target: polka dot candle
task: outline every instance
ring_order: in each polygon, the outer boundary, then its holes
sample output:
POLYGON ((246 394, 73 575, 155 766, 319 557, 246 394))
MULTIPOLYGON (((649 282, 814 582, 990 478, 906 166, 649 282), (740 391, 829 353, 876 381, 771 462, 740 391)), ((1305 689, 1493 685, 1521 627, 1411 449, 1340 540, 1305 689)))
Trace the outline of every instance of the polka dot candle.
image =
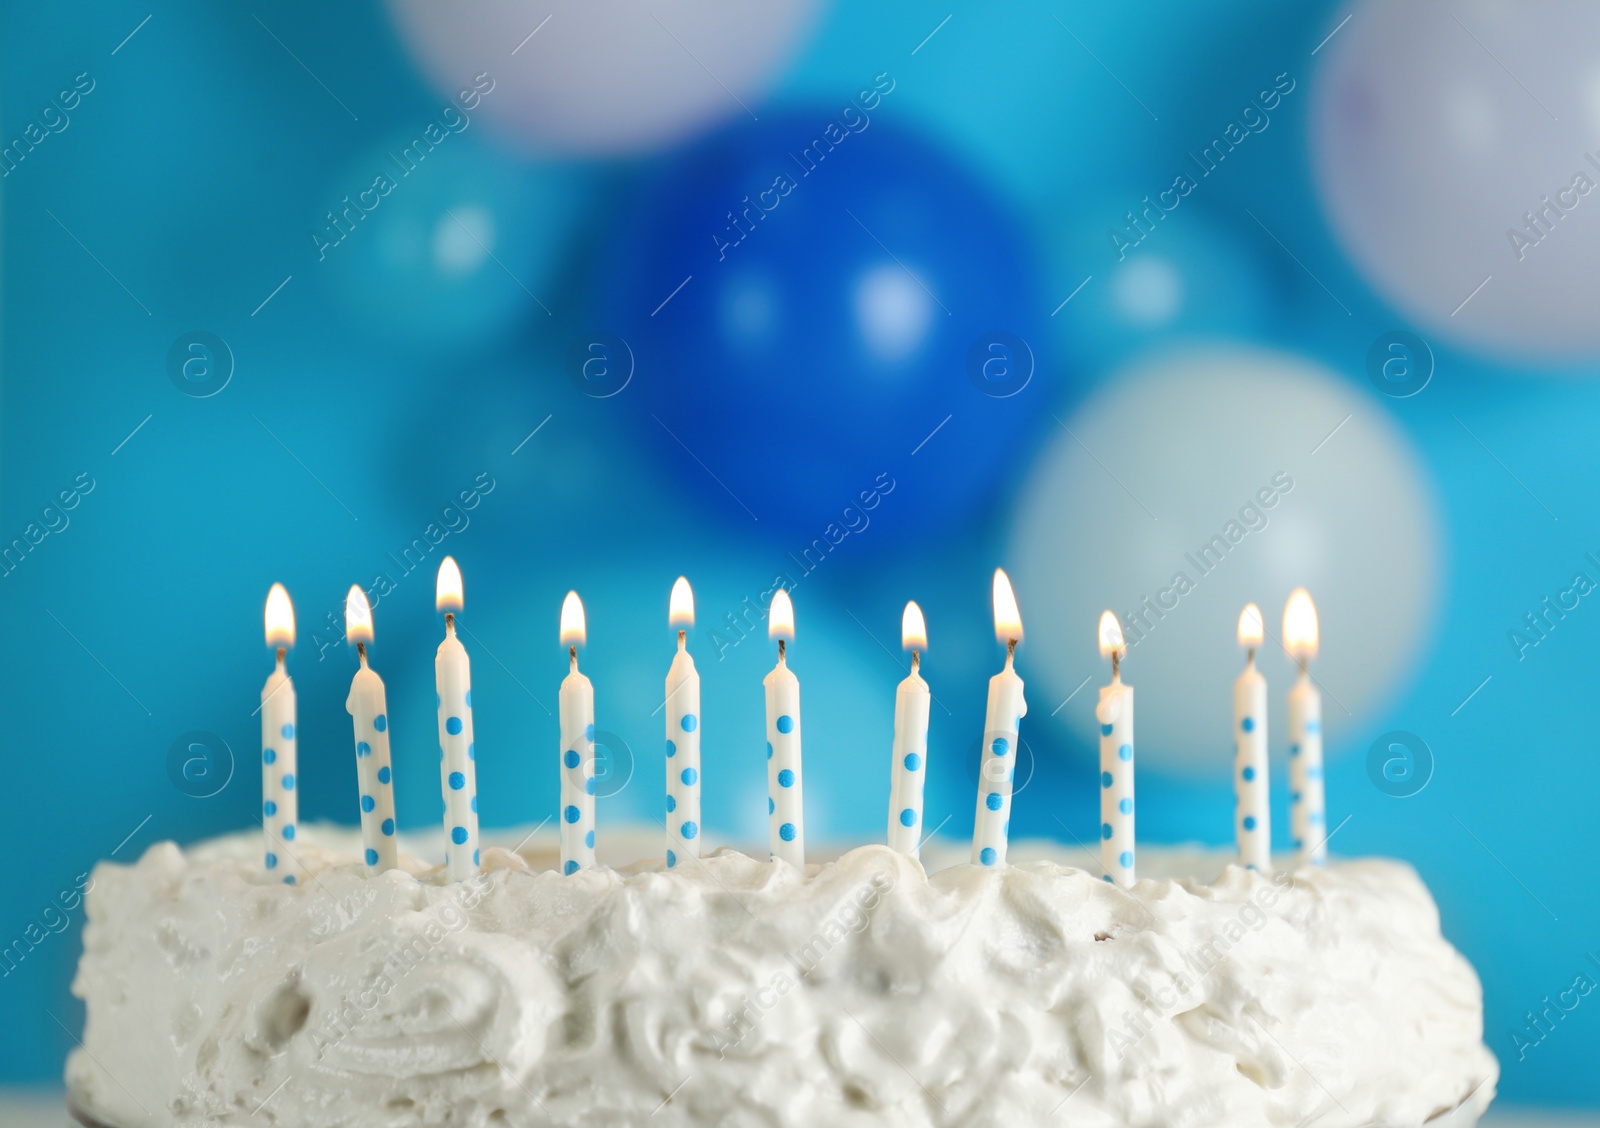
POLYGON ((281 584, 274 584, 268 594, 265 613, 266 645, 277 648, 275 669, 266 681, 261 694, 263 792, 264 865, 269 875, 292 885, 301 873, 292 844, 297 831, 297 700, 293 683, 286 671, 286 650, 294 644, 295 630, 293 611, 287 592, 281 584))
POLYGON ((896 694, 887 843, 892 849, 912 857, 918 856, 922 836, 930 696, 928 685, 920 675, 920 653, 927 645, 925 621, 919 605, 908 601, 902 619, 902 646, 912 651, 910 674, 899 684, 896 694))
POLYGON ((470 665, 468 656, 457 636, 454 613, 463 607, 462 576, 453 558, 446 556, 440 565, 436 588, 436 608, 445 612, 446 634, 436 653, 436 679, 440 752, 441 791, 444 803, 445 869, 448 881, 464 880, 477 872, 479 847, 470 665))
POLYGON ((1112 682, 1100 689, 1096 712, 1100 738, 1101 789, 1101 860, 1106 880, 1128 888, 1135 883, 1134 714, 1133 687, 1121 682, 1120 661, 1126 648, 1120 624, 1112 612, 1106 610, 1101 618, 1099 632, 1101 654, 1112 659, 1112 682))
POLYGON ((1255 649, 1263 639, 1263 623, 1260 610, 1255 604, 1249 604, 1242 611, 1238 627, 1238 640, 1247 650, 1247 664, 1234 686, 1234 783, 1236 794, 1235 822, 1240 865, 1263 872, 1271 868, 1271 840, 1268 780, 1267 711, 1267 685, 1254 660, 1255 649))
POLYGON ((1014 651, 1022 636, 1020 615, 1010 582, 1003 570, 997 569, 992 583, 996 639, 1007 646, 1004 668, 990 679, 978 783, 972 857, 973 865, 1000 866, 1006 862, 1013 783, 1021 717, 1026 713, 1023 681, 1014 671, 1014 651))
POLYGON ((1304 587, 1293 591, 1284 610, 1283 646, 1299 664, 1299 675, 1287 698, 1290 749, 1291 829, 1293 844, 1303 863, 1320 865, 1326 861, 1326 824, 1321 721, 1321 694, 1309 677, 1308 664, 1318 649, 1318 623, 1314 604, 1304 587))
POLYGON ((562 872, 569 875, 595 864, 594 743, 594 693, 591 681, 578 669, 577 647, 587 640, 583 606, 575 591, 567 594, 561 612, 560 640, 569 648, 569 673, 560 686, 558 707, 560 735, 560 808, 558 813, 562 872))
POLYGON ((669 602, 669 625, 678 627, 677 649, 665 681, 666 831, 666 861, 669 869, 701 855, 701 734, 700 677, 686 647, 687 629, 693 625, 693 594, 686 579, 680 576, 673 586, 669 602))
POLYGON ((360 815, 365 860, 370 870, 378 872, 397 866, 397 843, 395 831, 393 787, 385 687, 380 677, 369 667, 366 646, 374 638, 370 606, 360 586, 352 586, 346 602, 346 640, 357 645, 359 664, 345 705, 352 717, 357 759, 360 815))
POLYGON ((769 637, 778 640, 778 663, 764 680, 767 736, 766 748, 769 780, 769 833, 772 856, 803 870, 805 866, 799 682, 786 663, 786 641, 794 635, 794 617, 791 599, 785 590, 779 588, 774 595, 769 611, 769 637))

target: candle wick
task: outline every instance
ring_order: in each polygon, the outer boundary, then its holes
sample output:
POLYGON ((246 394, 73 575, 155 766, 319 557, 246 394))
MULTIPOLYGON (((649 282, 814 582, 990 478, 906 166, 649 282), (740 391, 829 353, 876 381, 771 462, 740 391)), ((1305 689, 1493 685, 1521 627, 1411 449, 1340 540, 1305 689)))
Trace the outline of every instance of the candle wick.
POLYGON ((365 667, 367 664, 366 643, 358 641, 356 645, 359 659, 361 666, 365 667))
POLYGON ((681 628, 678 632, 678 643, 680 650, 686 648, 686 630, 681 628))
POLYGON ((1247 667, 1254 665, 1255 648, 1250 646, 1247 650, 1247 667))
POLYGON ((1112 677, 1114 682, 1120 679, 1120 663, 1121 653, 1120 648, 1112 651, 1111 657, 1112 665, 1112 677))
POLYGON ((780 664, 785 663, 786 657, 786 641, 780 637, 777 644, 778 648, 778 659, 780 664))
POLYGON ((920 666, 920 652, 916 650, 912 650, 911 669, 913 673, 917 672, 920 666))
POLYGON ((578 668, 577 653, 575 644, 569 647, 569 653, 570 669, 575 672, 578 668))
POLYGON ((445 622, 447 634, 455 634, 455 629, 454 612, 445 612, 445 622))
POLYGON ((276 657, 277 666, 281 670, 285 667, 286 653, 286 648, 281 646, 277 648, 276 657))

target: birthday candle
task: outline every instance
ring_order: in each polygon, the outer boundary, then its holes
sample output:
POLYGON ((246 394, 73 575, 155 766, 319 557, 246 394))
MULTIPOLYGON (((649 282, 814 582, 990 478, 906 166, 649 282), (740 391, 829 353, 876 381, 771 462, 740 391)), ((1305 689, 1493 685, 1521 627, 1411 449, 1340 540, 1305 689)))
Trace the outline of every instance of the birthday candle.
POLYGON ((701 838, 700 767, 700 679, 693 660, 686 649, 686 632, 694 623, 693 593, 686 578, 680 576, 673 586, 669 600, 669 626, 678 626, 677 649, 665 681, 667 816, 667 867, 674 868, 682 858, 699 858, 701 838))
POLYGON ((1240 864, 1255 870, 1268 871, 1271 861, 1271 841, 1268 779, 1267 712, 1267 685, 1254 660, 1255 650, 1263 639, 1263 621, 1259 608, 1251 602, 1241 611, 1237 631, 1238 643, 1247 649, 1247 663, 1234 688, 1234 781, 1236 792, 1236 833, 1240 864))
POLYGON ((362 834, 366 864, 373 872, 394 868, 397 864, 392 777, 385 686, 380 677, 369 668, 366 647, 374 639, 370 604, 360 586, 352 586, 346 600, 346 640, 357 645, 359 663, 345 706, 352 717, 356 747, 362 834))
POLYGON ((891 789, 888 824, 888 846, 911 857, 918 857, 923 822, 925 769, 931 691, 919 672, 920 653, 927 645, 925 620, 918 604, 907 602, 902 618, 902 645, 912 652, 910 673, 897 687, 892 748, 891 789))
POLYGON ((1133 688, 1120 680, 1120 662, 1125 650, 1124 636, 1116 616, 1108 610, 1102 614, 1099 626, 1099 647, 1103 657, 1110 656, 1112 663, 1112 682, 1100 690, 1096 713, 1099 724, 1102 797, 1101 858, 1106 880, 1127 887, 1135 883, 1135 860, 1133 688))
POLYGON ((786 641, 794 637, 794 614, 790 595, 780 587, 774 595, 769 611, 769 639, 776 639, 778 644, 777 664, 764 680, 766 710, 769 789, 769 835, 772 857, 788 862, 804 872, 805 860, 801 760, 801 740, 799 682, 786 663, 786 641))
POLYGON ((1287 698, 1290 750, 1291 823, 1293 843, 1304 863, 1320 865, 1326 861, 1326 826, 1320 693, 1308 675, 1308 663, 1317 653, 1319 641, 1318 619, 1313 601, 1304 587, 1293 590, 1284 610, 1283 641, 1286 651, 1298 662, 1299 675, 1287 698))
POLYGON ((569 875, 595 864, 594 756, 594 693, 591 681, 578 670, 577 648, 586 642, 586 625, 583 607, 575 591, 569 591, 561 608, 560 641, 569 647, 570 671, 560 686, 558 707, 561 745, 560 830, 562 872, 569 875))
POLYGON ((1008 575, 996 568, 991 589, 996 639, 1007 647, 1004 668, 990 679, 981 756, 971 863, 998 867, 1006 862, 1013 783, 1021 717, 1027 713, 1023 681, 1014 671, 1014 652, 1022 637, 1022 622, 1008 575))
POLYGON ((296 856, 286 844, 294 841, 297 831, 297 746, 296 727, 297 701, 292 679, 286 674, 285 653, 295 642, 295 623, 292 605, 283 584, 275 582, 269 590, 264 612, 266 645, 276 648, 276 665, 261 692, 263 791, 263 825, 265 841, 265 868, 282 877, 283 883, 294 884, 300 871, 296 856))
POLYGON ((456 634, 455 613, 463 608, 463 586, 460 570, 453 558, 447 555, 441 563, 436 580, 436 609, 445 613, 445 637, 437 650, 435 663, 440 750, 441 790, 444 802, 445 872, 448 881, 464 880, 478 871, 479 844, 469 657, 456 634))

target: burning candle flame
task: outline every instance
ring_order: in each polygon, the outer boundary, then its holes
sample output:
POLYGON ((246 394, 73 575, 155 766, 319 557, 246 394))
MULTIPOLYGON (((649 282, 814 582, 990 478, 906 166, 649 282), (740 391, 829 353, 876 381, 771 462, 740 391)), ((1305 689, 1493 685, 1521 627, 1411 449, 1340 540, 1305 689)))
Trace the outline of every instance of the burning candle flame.
POLYGON ((569 591, 563 602, 560 615, 560 643, 565 646, 585 645, 586 641, 586 618, 582 603, 575 591, 569 591))
POLYGON ((463 606, 463 582, 459 567, 451 556, 446 556, 442 561, 438 571, 436 583, 436 610, 442 612, 459 612, 463 606))
POLYGON ((992 594, 995 634, 1000 643, 1020 642, 1023 636, 1023 627, 1017 602, 1009 578, 1002 569, 997 568, 994 573, 992 594))
POLYGON ((792 641, 795 633, 794 610, 790 596, 785 589, 779 588, 774 594, 769 608, 768 629, 769 639, 782 639, 792 641))
POLYGON ((1318 650, 1319 632, 1316 608, 1308 592, 1303 586, 1292 591, 1285 606, 1283 622, 1283 643, 1290 656, 1302 662, 1307 661, 1315 656, 1318 650))
POLYGON ((686 577, 680 576, 673 585, 669 600, 669 626, 684 629, 692 628, 694 624, 694 602, 692 590, 686 577))
POLYGON ((285 587, 280 583, 274 583, 269 590, 264 611, 265 640, 268 647, 289 648, 295 644, 296 630, 293 607, 285 587))
POLYGON ((359 585, 352 585, 347 596, 345 610, 346 641, 351 644, 372 643, 374 636, 372 615, 370 605, 364 592, 359 585))
POLYGON ((1252 649, 1260 646, 1264 636, 1264 620, 1259 607, 1252 602, 1245 606, 1240 615, 1237 628, 1237 637, 1239 646, 1252 649))
POLYGON ((1125 638, 1118 619, 1112 611, 1106 610, 1101 616, 1098 627, 1099 649, 1102 657, 1110 657, 1115 655, 1119 658, 1126 652, 1125 638))
POLYGON ((904 649, 918 651, 927 650, 927 631, 923 613, 916 601, 909 601, 905 607, 902 620, 902 643, 904 649))

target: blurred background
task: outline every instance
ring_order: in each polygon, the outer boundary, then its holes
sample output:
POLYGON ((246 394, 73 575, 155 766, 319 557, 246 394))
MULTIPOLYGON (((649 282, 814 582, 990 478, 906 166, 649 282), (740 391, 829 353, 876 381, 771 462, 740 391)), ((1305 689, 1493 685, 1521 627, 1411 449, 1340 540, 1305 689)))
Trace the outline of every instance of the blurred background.
MULTIPOLYGON (((1600 10, 1579 0, 1314 3, 877 3, 391 3, 5 7, 0 18, 3 319, 0 335, 0 622, 7 701, 0 948, 0 1083, 53 1085, 83 1016, 68 992, 83 916, 64 895, 96 861, 258 825, 262 599, 275 580, 296 600, 302 819, 356 821, 342 598, 358 582, 375 602, 374 664, 388 683, 401 828, 436 826, 433 573, 447 552, 463 567, 484 826, 534 824, 555 810, 559 602, 570 587, 585 599, 603 762, 599 824, 650 825, 662 807, 661 704, 672 580, 688 575, 699 606, 691 646, 704 680, 705 818, 710 845, 763 840, 765 603, 783 585, 798 609, 792 664, 805 686, 807 817, 814 844, 844 846, 884 835, 900 609, 915 598, 927 612, 933 708, 926 824, 953 839, 970 834, 986 677, 1000 666, 988 605, 992 569, 1010 571, 1027 631, 1017 662, 1029 695, 1012 835, 1090 840, 1099 817, 1090 702, 1106 676, 1093 631, 1106 606, 1137 627, 1124 674, 1138 688, 1142 841, 1231 842, 1230 723, 1239 607, 1258 601, 1274 635, 1288 591, 1307 585, 1320 609, 1332 850, 1410 860, 1437 895, 1446 933, 1478 967, 1508 1103, 1600 1106, 1600 1003, 1550 1006, 1600 969, 1600 913, 1593 894, 1600 522, 1593 436, 1600 425, 1600 10)), ((1293 666, 1269 644, 1277 838, 1287 841, 1282 700, 1293 666)))

